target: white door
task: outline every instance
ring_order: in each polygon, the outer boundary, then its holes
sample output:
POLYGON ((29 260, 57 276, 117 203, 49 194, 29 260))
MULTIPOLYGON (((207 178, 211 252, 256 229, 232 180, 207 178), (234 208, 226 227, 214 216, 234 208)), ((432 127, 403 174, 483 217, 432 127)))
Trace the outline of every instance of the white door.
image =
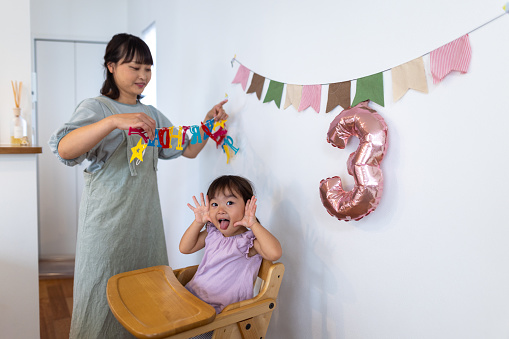
POLYGON ((35 61, 37 77, 37 98, 36 111, 37 141, 43 148, 43 153, 38 157, 39 209, 39 259, 69 259, 75 256, 76 237, 79 205, 83 184, 82 172, 86 164, 73 167, 69 167, 60 162, 50 150, 47 143, 51 134, 64 123, 68 121, 78 103, 84 99, 98 95, 104 79, 104 73, 102 65, 106 43, 78 42, 74 41, 36 40, 35 47, 35 61))

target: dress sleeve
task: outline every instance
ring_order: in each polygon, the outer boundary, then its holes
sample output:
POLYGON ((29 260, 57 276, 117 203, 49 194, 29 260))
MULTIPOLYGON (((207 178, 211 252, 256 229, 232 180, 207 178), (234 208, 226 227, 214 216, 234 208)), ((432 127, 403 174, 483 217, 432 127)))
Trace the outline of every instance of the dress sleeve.
MULTIPOLYGON (((176 150, 177 142, 179 142, 175 139, 172 139, 172 148, 159 148, 159 155, 158 155, 160 159, 173 159, 181 156, 184 151, 187 147, 189 143, 189 138, 187 134, 184 135, 184 141, 182 144, 183 150, 176 150)), ((148 106, 154 115, 158 128, 166 127, 170 127, 174 126, 168 118, 157 109, 150 105, 148 106)), ((178 128, 177 131, 174 131, 174 135, 178 133, 178 128)))
POLYGON ((237 245, 242 254, 245 255, 246 259, 249 259, 249 252, 250 248, 254 246, 254 241, 256 238, 252 231, 250 230, 249 230, 241 234, 237 241, 237 245))
POLYGON ((86 159, 90 157, 90 155, 95 153, 100 143, 88 152, 74 159, 65 159, 61 158, 58 152, 58 145, 61 139, 70 132, 81 127, 92 124, 101 120, 106 116, 102 105, 97 100, 91 99, 84 99, 77 107, 71 117, 70 122, 65 123, 54 132, 49 139, 48 144, 51 150, 57 157, 60 161, 69 166, 74 166, 81 163, 86 159))
POLYGON ((207 222, 206 226, 206 230, 210 236, 210 234, 213 234, 216 232, 219 232, 212 222, 207 222))

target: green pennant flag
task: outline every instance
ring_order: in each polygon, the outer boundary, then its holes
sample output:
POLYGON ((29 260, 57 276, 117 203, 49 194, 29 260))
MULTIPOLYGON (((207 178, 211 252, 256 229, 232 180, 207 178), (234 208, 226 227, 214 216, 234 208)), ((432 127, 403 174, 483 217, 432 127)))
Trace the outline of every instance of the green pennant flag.
POLYGON ((384 107, 383 75, 383 71, 369 76, 357 79, 356 92, 352 107, 356 106, 359 103, 368 100, 370 100, 384 107))
POLYGON ((271 79, 264 101, 264 103, 270 102, 270 101, 274 100, 277 107, 280 108, 281 101, 284 85, 285 84, 272 80, 271 79))

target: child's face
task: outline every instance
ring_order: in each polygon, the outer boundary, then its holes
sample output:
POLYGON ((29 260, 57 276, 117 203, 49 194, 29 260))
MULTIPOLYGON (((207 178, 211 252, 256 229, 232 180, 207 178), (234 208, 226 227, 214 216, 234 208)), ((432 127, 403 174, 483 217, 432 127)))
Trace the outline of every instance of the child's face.
POLYGON ((244 201, 238 192, 231 192, 228 190, 218 192, 210 201, 210 215, 212 222, 216 227, 224 236, 228 237, 242 233, 246 231, 245 227, 242 226, 234 227, 234 223, 243 219, 245 211, 245 203, 244 201))

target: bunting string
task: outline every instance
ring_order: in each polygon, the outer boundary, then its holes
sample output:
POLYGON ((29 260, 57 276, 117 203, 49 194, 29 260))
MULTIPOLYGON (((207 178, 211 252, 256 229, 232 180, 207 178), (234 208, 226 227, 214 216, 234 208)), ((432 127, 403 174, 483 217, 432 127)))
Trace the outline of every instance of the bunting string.
POLYGON ((440 83, 446 76, 455 71, 462 73, 467 73, 470 64, 472 53, 469 36, 473 32, 500 18, 509 12, 509 2, 503 7, 504 13, 473 29, 461 37, 419 57, 401 65, 387 69, 372 75, 340 82, 310 85, 288 84, 283 83, 258 74, 245 66, 235 56, 231 61, 232 68, 237 61, 239 67, 232 83, 239 83, 247 94, 252 93, 256 94, 258 100, 262 100, 262 92, 266 79, 270 82, 262 103, 268 103, 273 101, 280 110, 284 87, 286 86, 286 95, 283 109, 293 106, 297 112, 301 112, 311 107, 316 113, 320 113, 322 86, 328 85, 328 91, 326 109, 327 114, 339 105, 344 109, 354 106, 361 102, 369 100, 384 107, 384 90, 383 73, 391 71, 392 79, 393 101, 397 102, 411 89, 424 93, 428 93, 428 87, 423 57, 430 54, 430 69, 434 84, 440 83), (356 90, 353 101, 350 97, 352 81, 356 81, 356 90), (250 85, 246 91, 247 83, 252 72, 253 74, 250 85))

